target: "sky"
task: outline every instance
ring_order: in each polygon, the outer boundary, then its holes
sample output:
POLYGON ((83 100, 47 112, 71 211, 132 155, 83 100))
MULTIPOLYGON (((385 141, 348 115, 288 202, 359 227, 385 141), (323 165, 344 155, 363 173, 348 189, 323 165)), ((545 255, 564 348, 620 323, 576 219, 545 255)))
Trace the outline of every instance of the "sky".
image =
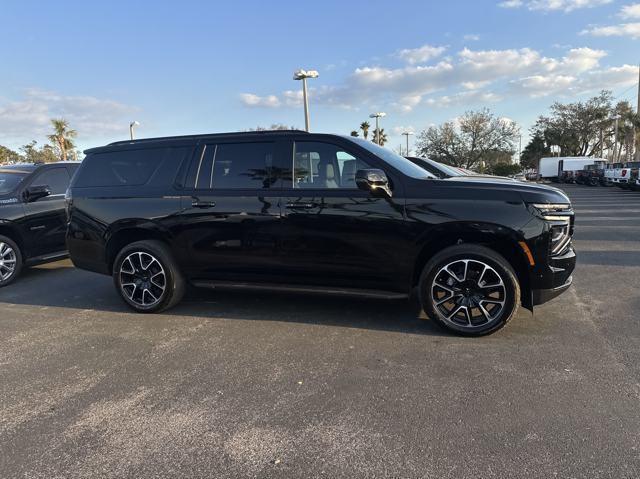
POLYGON ((389 146, 395 148, 404 143, 402 131, 420 131, 432 125, 454 120, 466 111, 487 107, 498 116, 511 119, 520 124, 525 144, 532 124, 554 101, 571 102, 597 94, 602 89, 612 90, 615 97, 636 103, 640 44, 640 2, 609 0, 524 0, 294 1, 111 1, 107 2, 0 0, 0 143, 15 149, 33 139, 45 143, 51 118, 65 117, 78 132, 77 142, 80 150, 128 138, 130 121, 140 121, 136 136, 142 137, 236 131, 279 123, 304 128, 300 83, 292 79, 297 68, 319 70, 320 78, 309 80, 311 131, 349 134, 374 111, 386 111, 381 125, 389 135, 389 146))

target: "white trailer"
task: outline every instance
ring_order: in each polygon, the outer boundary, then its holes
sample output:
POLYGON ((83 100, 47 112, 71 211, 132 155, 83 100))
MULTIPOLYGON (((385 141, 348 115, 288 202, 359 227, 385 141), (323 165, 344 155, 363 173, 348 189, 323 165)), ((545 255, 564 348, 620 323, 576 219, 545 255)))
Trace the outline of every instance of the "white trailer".
POLYGON ((586 166, 602 159, 590 157, 546 157, 540 159, 539 166, 539 178, 555 179, 563 175, 561 174, 566 171, 574 171, 582 170, 586 166), (560 164, 562 161, 562 171, 560 171, 560 164))

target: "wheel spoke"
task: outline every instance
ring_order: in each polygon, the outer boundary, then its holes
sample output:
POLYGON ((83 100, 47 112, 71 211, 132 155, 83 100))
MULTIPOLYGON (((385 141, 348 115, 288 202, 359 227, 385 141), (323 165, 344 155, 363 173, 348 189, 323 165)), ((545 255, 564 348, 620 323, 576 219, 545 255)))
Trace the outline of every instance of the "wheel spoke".
POLYGON ((166 275, 162 265, 159 260, 149 253, 140 251, 136 251, 127 256, 122 262, 120 268, 120 285, 122 292, 130 301, 136 305, 147 308, 157 304, 162 298, 165 292, 167 284, 166 275))

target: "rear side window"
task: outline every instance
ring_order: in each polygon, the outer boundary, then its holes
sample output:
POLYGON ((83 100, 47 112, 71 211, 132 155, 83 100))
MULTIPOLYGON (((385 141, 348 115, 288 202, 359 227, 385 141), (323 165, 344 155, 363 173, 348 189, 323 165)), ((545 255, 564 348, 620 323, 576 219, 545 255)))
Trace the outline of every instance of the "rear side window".
POLYGON ((213 145, 205 145, 199 157, 191 167, 189 184, 194 185, 198 189, 260 189, 272 187, 279 177, 274 170, 274 143, 222 143, 213 145))
POLYGON ((92 154, 85 158, 84 163, 78 174, 75 186, 80 187, 92 187, 135 186, 145 185, 162 165, 172 154, 172 148, 152 148, 144 149, 99 153, 92 154))

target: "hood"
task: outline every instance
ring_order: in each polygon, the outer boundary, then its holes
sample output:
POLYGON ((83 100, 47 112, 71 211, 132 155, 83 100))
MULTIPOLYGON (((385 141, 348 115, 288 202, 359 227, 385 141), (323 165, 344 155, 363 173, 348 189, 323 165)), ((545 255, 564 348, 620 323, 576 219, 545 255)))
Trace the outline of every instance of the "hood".
POLYGON ((545 185, 534 183, 528 183, 514 180, 510 178, 506 178, 486 176, 461 176, 445 179, 439 181, 452 186, 483 190, 498 191, 513 193, 517 193, 525 203, 570 203, 568 196, 561 190, 557 188, 545 185))

